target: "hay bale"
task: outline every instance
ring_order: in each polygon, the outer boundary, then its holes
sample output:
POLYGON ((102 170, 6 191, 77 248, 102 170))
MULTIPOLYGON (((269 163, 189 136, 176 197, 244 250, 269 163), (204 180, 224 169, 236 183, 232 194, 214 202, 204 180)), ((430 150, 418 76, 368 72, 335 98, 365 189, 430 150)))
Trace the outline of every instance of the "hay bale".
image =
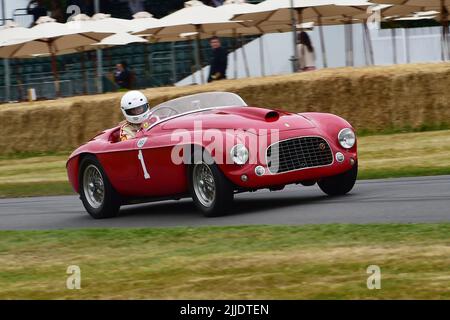
MULTIPOLYGON (((233 80, 228 80, 201 86, 155 88, 144 90, 152 105, 185 95, 208 91, 228 91, 238 93, 250 105, 284 109, 296 112, 316 111, 333 113, 348 119, 358 130, 374 132, 389 129, 395 129, 450 126, 450 63, 437 63, 435 64, 420 64, 379 67, 326 69, 314 72, 270 77, 233 80)), ((123 119, 119 107, 121 92, 103 95, 85 96, 41 102, 25 103, 10 105, 0 105, 0 120, 3 126, 3 138, 0 142, 0 154, 19 152, 27 152, 66 151, 74 148, 86 141, 99 132, 115 125, 123 119)))

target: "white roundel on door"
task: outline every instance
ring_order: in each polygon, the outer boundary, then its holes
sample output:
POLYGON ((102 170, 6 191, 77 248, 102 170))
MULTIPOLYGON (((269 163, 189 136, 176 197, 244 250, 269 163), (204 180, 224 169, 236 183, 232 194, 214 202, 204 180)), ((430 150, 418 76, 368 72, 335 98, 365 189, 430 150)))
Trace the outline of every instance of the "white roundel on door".
POLYGON ((137 143, 137 147, 140 148, 142 148, 145 144, 147 140, 147 138, 145 137, 140 139, 139 139, 137 143))

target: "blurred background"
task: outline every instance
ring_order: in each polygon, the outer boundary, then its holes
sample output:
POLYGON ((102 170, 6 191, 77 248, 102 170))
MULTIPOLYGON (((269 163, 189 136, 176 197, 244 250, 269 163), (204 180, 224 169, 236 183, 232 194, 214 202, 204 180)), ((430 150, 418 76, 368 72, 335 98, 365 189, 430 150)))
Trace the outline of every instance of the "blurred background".
MULTIPOLYGON (((188 85, 200 83, 197 70, 194 43, 190 41, 133 43, 102 49, 101 62, 102 71, 100 75, 97 62, 99 58, 97 50, 56 56, 56 61, 59 78, 58 94, 55 89, 50 56, 36 56, 32 59, 14 58, 0 64, 0 102, 22 101, 28 99, 28 89, 33 88, 37 93, 37 99, 52 99, 58 96, 62 97, 118 91, 113 74, 117 64, 126 64, 131 74, 131 86, 135 89, 175 85, 188 85), (5 78, 5 73, 9 74, 9 79, 5 78)), ((442 49, 441 23, 433 16, 421 18, 411 18, 380 23, 381 29, 370 30, 370 39, 366 40, 364 23, 325 25, 321 26, 321 30, 313 26, 306 29, 314 46, 320 48, 320 31, 328 51, 316 50, 316 68, 351 66, 381 65, 421 62, 435 62, 447 59, 442 49)), ((292 36, 290 32, 259 35, 243 35, 237 44, 231 37, 221 37, 222 45, 231 53, 236 50, 236 56, 228 59, 228 78, 237 78, 284 74, 292 73, 292 36), (263 63, 260 59, 263 44, 263 63)), ((0 0, 0 24, 4 25, 11 21, 20 26, 32 27, 39 17, 47 15, 64 24, 73 13, 68 8, 74 5, 81 9, 81 13, 91 16, 96 13, 95 0, 68 0, 54 1, 0 0)), ((158 19, 183 8, 186 1, 180 0, 99 0, 97 11, 108 14, 115 18, 132 19, 134 14, 144 11, 148 12, 158 19)), ((200 63, 207 73, 211 52, 207 39, 202 39, 200 46, 200 63)), ((221 6, 224 2, 220 0, 203 1, 208 6, 221 6)), ((250 0, 246 3, 258 4, 262 0, 250 0)))

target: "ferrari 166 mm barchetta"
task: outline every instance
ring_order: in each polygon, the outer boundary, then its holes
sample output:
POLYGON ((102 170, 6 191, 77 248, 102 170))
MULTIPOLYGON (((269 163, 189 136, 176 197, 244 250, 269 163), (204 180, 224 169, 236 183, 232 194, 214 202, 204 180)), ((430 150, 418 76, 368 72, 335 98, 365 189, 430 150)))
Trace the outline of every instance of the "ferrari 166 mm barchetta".
POLYGON ((119 141, 119 127, 106 130, 73 152, 67 163, 69 181, 79 195, 86 210, 94 218, 106 218, 116 216, 122 205, 190 197, 205 216, 223 215, 232 208, 234 194, 262 189, 281 190, 288 184, 311 186, 317 183, 321 190, 331 196, 344 195, 354 187, 358 169, 357 144, 354 129, 347 121, 335 115, 322 113, 295 113, 274 109, 247 106, 243 99, 235 94, 223 92, 209 92, 178 98, 161 104, 151 109, 148 128, 139 131, 134 139, 119 141))

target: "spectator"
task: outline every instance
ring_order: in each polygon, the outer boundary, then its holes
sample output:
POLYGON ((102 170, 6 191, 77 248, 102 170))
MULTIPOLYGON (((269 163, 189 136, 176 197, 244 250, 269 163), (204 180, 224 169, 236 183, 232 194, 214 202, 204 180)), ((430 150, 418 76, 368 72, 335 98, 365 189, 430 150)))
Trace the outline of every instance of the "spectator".
POLYGON ((223 5, 224 1, 225 0, 202 0, 203 3, 210 6, 217 7, 223 5))
POLYGON ((128 0, 128 4, 131 15, 136 14, 134 13, 145 11, 144 2, 143 0, 128 0))
POLYGON ((125 62, 123 62, 116 65, 116 69, 114 72, 114 78, 115 82, 119 88, 119 90, 127 90, 131 89, 131 74, 129 71, 125 62))
POLYGON ((28 5, 27 8, 27 12, 29 15, 33 15, 33 24, 31 25, 34 25, 37 20, 41 17, 43 16, 47 16, 48 11, 45 5, 43 0, 31 0, 28 5))
POLYGON ((299 60, 299 68, 298 72, 305 71, 309 71, 316 70, 315 63, 316 58, 315 56, 315 52, 310 39, 306 32, 303 31, 298 34, 298 40, 297 49, 299 60))
POLYGON ((226 79, 226 73, 228 60, 227 55, 228 55, 227 50, 223 47, 221 45, 220 39, 215 36, 210 39, 210 44, 212 49, 212 53, 210 65, 210 74, 208 78, 208 82, 219 80, 226 79))

